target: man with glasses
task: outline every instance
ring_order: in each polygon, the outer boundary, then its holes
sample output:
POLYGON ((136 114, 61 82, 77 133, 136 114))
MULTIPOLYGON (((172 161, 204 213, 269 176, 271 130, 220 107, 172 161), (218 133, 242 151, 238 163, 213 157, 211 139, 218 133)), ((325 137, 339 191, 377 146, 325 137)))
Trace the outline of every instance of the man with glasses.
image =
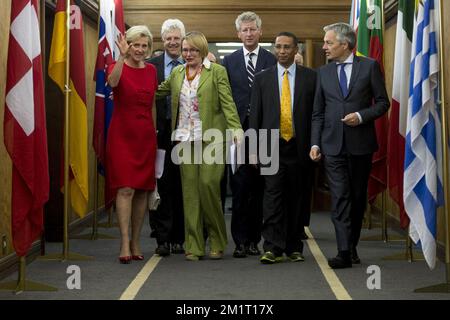
MULTIPOLYGON (((179 167, 172 163, 170 155, 172 149, 171 132, 171 101, 169 96, 167 99, 161 99, 156 101, 157 114, 157 132, 158 148, 166 151, 164 166, 164 172, 162 176, 158 181, 158 189, 161 199, 161 203, 156 211, 150 213, 150 224, 157 241, 157 248, 155 252, 161 256, 168 256, 171 252, 176 254, 180 253, 184 253, 183 245, 184 239, 184 221, 182 196, 179 167)), ((181 57, 181 45, 182 39, 185 35, 185 28, 183 23, 177 19, 169 19, 163 22, 161 29, 161 37, 163 41, 164 49, 164 53, 146 61, 156 66, 157 72, 158 84, 162 83, 170 74, 173 68, 178 65, 184 63, 181 57)))
MULTIPOLYGON (((253 84, 251 99, 250 128, 257 130, 263 129, 268 130, 266 142, 264 138, 259 141, 259 148, 266 148, 271 161, 278 157, 279 168, 275 174, 263 176, 265 181, 263 203, 263 212, 264 222, 262 232, 264 240, 264 253, 259 261, 264 264, 271 264, 283 261, 283 253, 293 262, 303 261, 303 245, 301 234, 303 227, 302 216, 305 209, 304 202, 309 200, 311 185, 308 178, 312 168, 312 162, 309 158, 311 121, 315 90, 316 74, 312 69, 297 65, 294 61, 298 48, 298 38, 290 32, 283 32, 278 34, 275 41, 275 54, 278 64, 256 75, 253 84), (279 135, 270 130, 278 130, 279 135)), ((255 159, 256 155, 251 154, 250 159, 255 159)))
MULTIPOLYGON (((251 90, 255 74, 276 64, 276 59, 270 52, 260 47, 258 42, 262 34, 260 17, 253 12, 244 12, 238 16, 235 22, 237 33, 243 44, 242 48, 224 58, 223 65, 227 71, 234 99, 243 129, 247 131, 249 119, 251 90)), ((231 179, 231 186, 233 198, 232 205, 231 233, 236 246, 232 256, 236 258, 242 258, 248 255, 259 255, 258 243, 261 239, 262 209, 263 178, 259 175, 259 170, 248 164, 240 166, 231 179)))

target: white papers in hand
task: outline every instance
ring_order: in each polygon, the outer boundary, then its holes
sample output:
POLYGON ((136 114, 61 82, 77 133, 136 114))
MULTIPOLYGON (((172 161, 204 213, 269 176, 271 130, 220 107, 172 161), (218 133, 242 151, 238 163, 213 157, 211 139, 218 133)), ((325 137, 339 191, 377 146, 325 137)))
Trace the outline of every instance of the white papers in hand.
POLYGON ((236 171, 238 167, 237 160, 237 146, 234 142, 230 147, 230 165, 232 170, 232 174, 234 174, 236 171))
POLYGON ((156 179, 160 179, 162 177, 164 170, 164 165, 165 155, 166 151, 163 149, 157 149, 155 164, 155 177, 156 179))

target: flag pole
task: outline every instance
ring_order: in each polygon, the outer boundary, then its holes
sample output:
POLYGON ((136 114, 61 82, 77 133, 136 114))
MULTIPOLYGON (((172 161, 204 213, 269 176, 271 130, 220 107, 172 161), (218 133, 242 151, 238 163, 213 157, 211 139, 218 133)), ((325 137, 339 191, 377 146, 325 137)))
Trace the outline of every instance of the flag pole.
MULTIPOLYGON (((387 223, 387 194, 385 189, 381 194, 381 234, 379 235, 369 236, 361 238, 361 241, 382 241, 386 243, 389 241, 403 241, 402 239, 394 235, 388 236, 387 223)), ((384 0, 381 0, 381 6, 380 10, 381 18, 381 29, 383 41, 384 44, 385 32, 384 5, 384 0)), ((373 227, 372 222, 372 213, 370 208, 367 212, 368 221, 367 226, 369 230, 373 227)), ((382 59, 383 67, 385 64, 385 56, 383 51, 382 59)))
POLYGON ((98 178, 99 177, 98 170, 98 159, 96 158, 94 165, 94 208, 92 216, 92 233, 88 234, 73 236, 72 239, 96 240, 101 239, 117 239, 117 237, 106 234, 98 233, 98 185, 99 187, 98 178))
MULTIPOLYGON (((19 259, 19 272, 17 281, 11 281, 4 283, 0 284, 0 290, 4 290, 13 291, 17 295, 25 291, 57 291, 58 289, 49 285, 32 281, 26 280, 26 257, 22 255, 19 259)), ((41 48, 41 61, 42 69, 46 71, 45 64, 45 0, 39 0, 39 20, 41 48)), ((45 249, 45 240, 44 236, 41 236, 41 243, 40 248, 42 254, 45 249)), ((45 90, 45 80, 43 84, 45 90)))
MULTIPOLYGON (((388 242, 387 229, 386 205, 386 190, 383 190, 382 195, 382 222, 381 229, 382 233, 381 235, 381 239, 386 243, 388 242)), ((384 68, 385 62, 384 46, 385 32, 384 9, 384 0, 381 0, 381 29, 383 40, 383 53, 382 58, 383 66, 384 68)), ((386 169, 387 171, 387 167, 386 165, 386 169)))
MULTIPOLYGON (((45 0, 39 0, 40 6, 40 32, 41 54, 41 60, 42 70, 47 70, 46 61, 46 52, 45 47, 46 49, 45 32, 45 22, 46 18, 45 9, 45 0)), ((45 224, 43 230, 41 234, 40 247, 40 254, 41 256, 45 255, 45 224)), ((45 98, 45 77, 44 75, 42 87, 43 85, 44 96, 45 98)))
MULTIPOLYGON (((14 291, 16 295, 20 294, 24 291, 58 291, 57 287, 53 287, 42 283, 31 281, 25 279, 26 261, 26 257, 22 255, 19 259, 19 272, 17 281, 11 281, 4 283, 0 283, 0 290, 14 291)), ((40 1, 46 1, 42 0, 40 1)))
POLYGON ((417 261, 421 261, 425 260, 423 255, 421 252, 415 251, 412 247, 413 243, 409 235, 409 225, 408 227, 408 231, 406 232, 405 243, 406 243, 405 247, 405 251, 402 253, 392 255, 381 258, 383 259, 381 260, 400 261, 406 260, 411 263, 417 261))
POLYGON ((69 157, 70 129, 69 131, 70 119, 70 95, 71 91, 70 86, 70 32, 71 10, 71 0, 65 0, 66 6, 66 19, 65 24, 66 38, 65 49, 66 47, 65 66, 64 97, 64 156, 64 200, 63 223, 63 250, 62 254, 51 254, 39 257, 39 259, 46 260, 61 260, 62 262, 70 260, 76 260, 81 261, 94 259, 93 257, 81 255, 77 253, 73 253, 69 252, 69 238, 68 234, 70 202, 69 192, 70 194, 69 165, 70 161, 69 157))
POLYGON ((439 71, 440 77, 440 103, 442 123, 443 174, 444 204, 445 226, 445 256, 446 278, 446 282, 439 284, 414 290, 414 292, 421 293, 433 293, 437 292, 444 293, 450 293, 450 223, 449 212, 448 212, 450 204, 449 190, 448 149, 448 118, 445 99, 445 74, 444 69, 445 63, 443 34, 444 30, 442 9, 443 11, 443 1, 439 0, 439 41, 440 67, 439 71))
POLYGON ((70 121, 69 123, 70 101, 70 0, 66 0, 66 49, 65 80, 65 89, 64 91, 65 105, 64 138, 64 201, 63 244, 63 261, 68 260, 69 249, 68 236, 68 230, 69 198, 70 187, 69 184, 69 145, 70 141, 69 136, 69 129, 70 121))

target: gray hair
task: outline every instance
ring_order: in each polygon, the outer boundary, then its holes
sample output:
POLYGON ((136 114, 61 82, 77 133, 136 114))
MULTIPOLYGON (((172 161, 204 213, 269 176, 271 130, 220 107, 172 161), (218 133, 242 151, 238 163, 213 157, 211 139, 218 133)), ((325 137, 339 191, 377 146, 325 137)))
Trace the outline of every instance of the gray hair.
POLYGON ((236 29, 238 31, 240 31, 240 29, 242 22, 251 22, 255 21, 256 23, 257 28, 260 29, 262 24, 262 22, 260 18, 256 13, 248 11, 249 12, 244 12, 239 15, 235 21, 236 29))
POLYGON ((148 27, 144 25, 136 25, 138 26, 133 26, 129 28, 126 32, 126 40, 129 44, 130 43, 136 40, 141 37, 147 37, 148 39, 148 51, 149 55, 152 51, 153 39, 153 37, 148 27))
POLYGON ((345 23, 339 22, 341 23, 336 23, 325 26, 323 29, 326 32, 330 31, 334 31, 336 35, 336 39, 341 43, 347 42, 350 50, 354 49, 356 45, 356 34, 354 30, 351 25, 345 23))
POLYGON ((179 30, 181 34, 181 38, 185 38, 185 27, 183 23, 183 22, 178 19, 168 19, 163 22, 161 29, 161 38, 164 39, 166 34, 175 30, 179 30))

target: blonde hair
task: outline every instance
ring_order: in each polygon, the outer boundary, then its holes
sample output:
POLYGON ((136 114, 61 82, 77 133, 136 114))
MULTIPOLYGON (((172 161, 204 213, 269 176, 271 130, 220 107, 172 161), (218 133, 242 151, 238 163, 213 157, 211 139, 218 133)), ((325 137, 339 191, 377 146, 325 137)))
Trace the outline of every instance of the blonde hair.
POLYGON ((190 31, 192 32, 188 32, 183 40, 184 40, 190 45, 194 47, 199 50, 200 55, 202 59, 206 57, 207 57, 209 51, 208 47, 208 43, 206 38, 203 33, 202 33, 198 31, 190 31))
POLYGON ((126 31, 126 42, 131 43, 142 37, 147 37, 148 41, 148 50, 147 55, 151 55, 153 43, 153 37, 148 27, 144 25, 139 25, 131 27, 126 31))

